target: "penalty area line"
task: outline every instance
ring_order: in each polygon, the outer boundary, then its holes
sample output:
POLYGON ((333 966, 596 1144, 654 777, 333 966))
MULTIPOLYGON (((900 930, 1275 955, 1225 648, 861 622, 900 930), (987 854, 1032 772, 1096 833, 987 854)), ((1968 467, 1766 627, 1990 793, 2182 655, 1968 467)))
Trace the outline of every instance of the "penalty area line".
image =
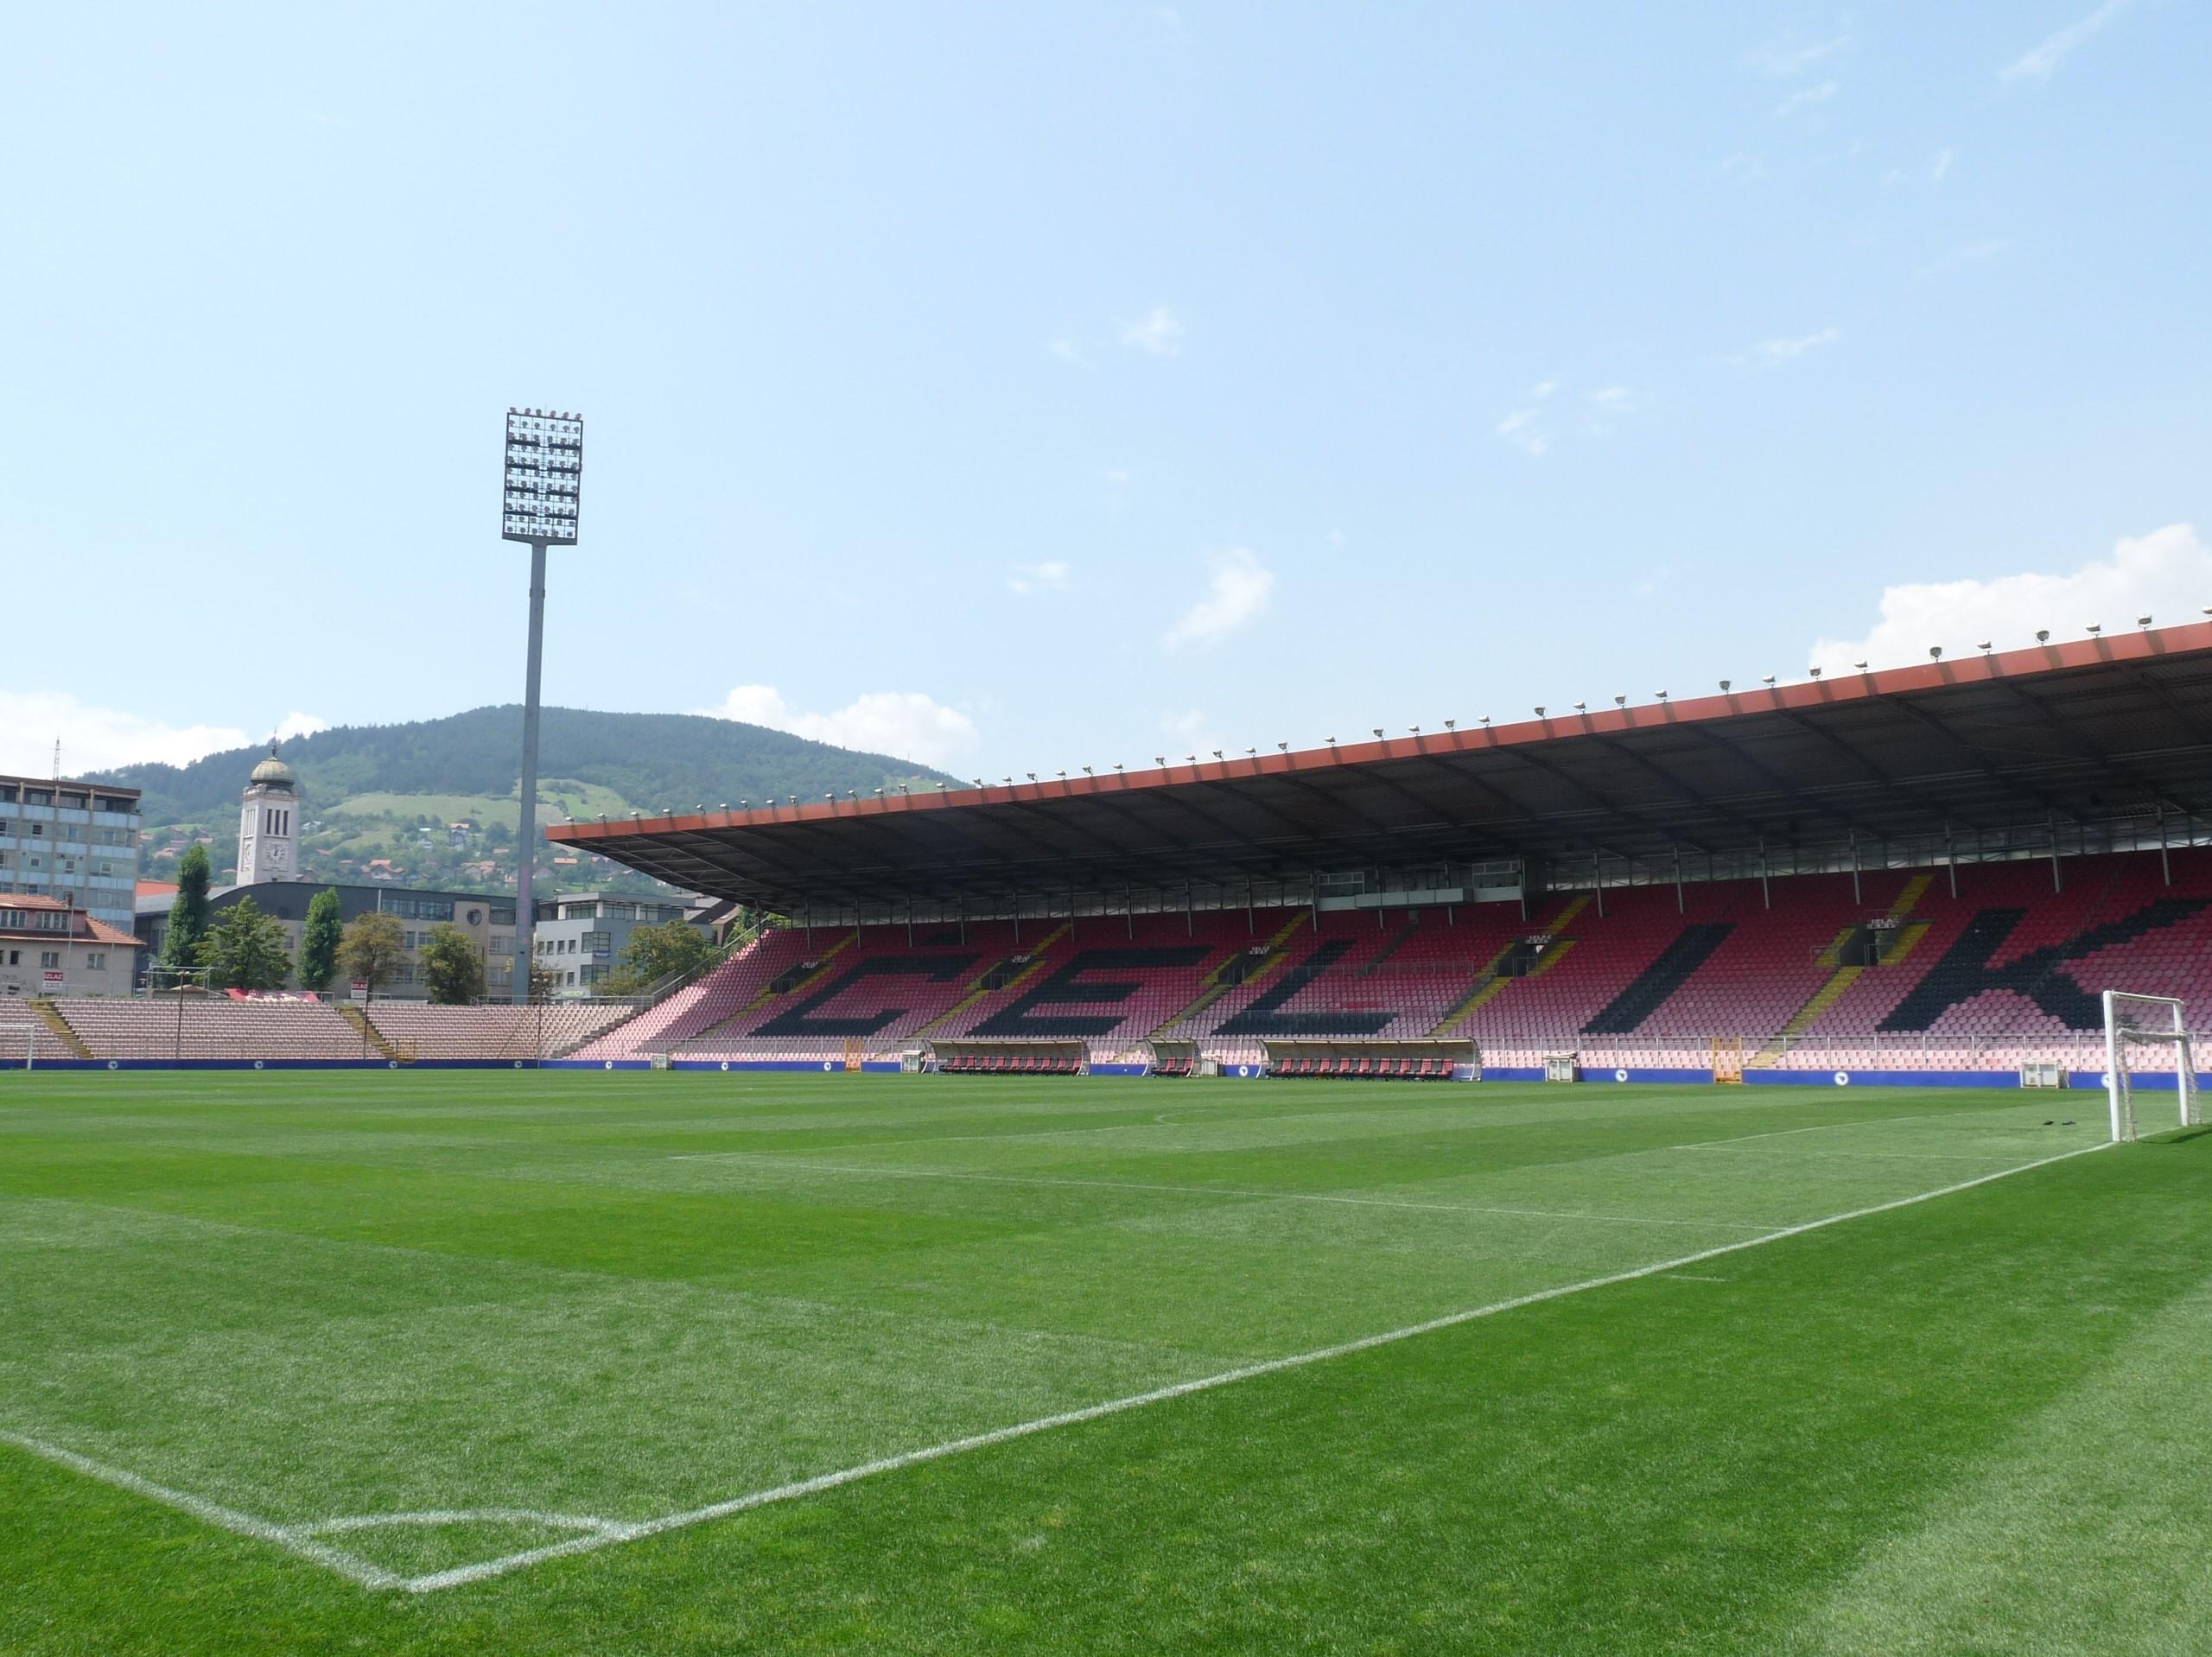
POLYGON ((1332 1361, 1523 1308, 1608 1286, 1678 1273, 1681 1269, 1780 1241, 1951 1196, 2004 1178, 2108 1147, 2101 1141, 1915 1195, 1807 1222, 1620 1272, 1517 1296, 1375 1335, 1252 1364, 938 1444, 712 1504, 644 1521, 611 1524, 604 1531, 478 1563, 405 1579, 394 1585, 420 1594, 480 1582, 554 1559, 671 1532, 790 1500, 816 1495, 875 1476, 1286 1371, 1332 1361))

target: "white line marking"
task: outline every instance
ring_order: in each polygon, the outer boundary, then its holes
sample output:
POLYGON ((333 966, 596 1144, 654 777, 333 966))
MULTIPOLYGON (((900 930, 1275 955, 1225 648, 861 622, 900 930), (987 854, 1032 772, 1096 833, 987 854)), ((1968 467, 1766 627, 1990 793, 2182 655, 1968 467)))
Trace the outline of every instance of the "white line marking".
POLYGON ((1852 1119, 1847 1121, 1815 1124, 1807 1127, 1770 1131, 1707 1141, 1694 1142, 1665 1147, 1673 1151, 1733 1145, 1777 1137, 1893 1123, 1980 1115, 1986 1114, 1968 1108, 1942 1111, 1852 1119))
POLYGON ((416 1594, 475 1583, 549 1560, 669 1532, 779 1502, 827 1491, 870 1477, 1250 1380, 1346 1356, 1543 1302, 1649 1277, 1814 1231, 1941 1198, 2040 1167, 2107 1148, 2101 1142, 1919 1194, 1802 1223, 1643 1267, 1506 1299, 1376 1335, 1240 1368, 903 1453, 715 1504, 614 1527, 607 1534, 592 1535, 406 1580, 398 1585, 416 1594))
POLYGON ((405 1586, 404 1579, 355 1555, 317 1542, 306 1532, 273 1522, 158 1483, 45 1441, 12 1432, 0 1432, 0 1440, 65 1468, 175 1509, 220 1528, 275 1545, 334 1571, 368 1589, 384 1590, 405 1586))
POLYGON ((1706 1229, 1766 1229, 1769 1222, 1688 1220, 1497 1206, 1422 1203, 1319 1193, 1039 1176, 1004 1176, 962 1171, 834 1165, 799 1160, 775 1153, 732 1152, 715 1153, 678 1153, 671 1160, 742 1159, 779 1167, 852 1176, 964 1181, 1033 1186, 1089 1188, 1325 1203, 1433 1212, 1464 1213, 1706 1229))
POLYGON ((1663 1275, 1671 1280, 1713 1284, 1726 1283, 1732 1280, 1724 1277, 1680 1273, 1668 1273, 1663 1275))
POLYGON ((298 1526, 280 1525, 165 1486, 45 1441, 0 1430, 0 1442, 242 1535, 273 1544, 372 1590, 396 1589, 419 1594, 486 1580, 550 1560, 645 1538, 837 1488, 861 1480, 1247 1381, 1376 1349, 1527 1306, 1645 1278, 1677 1274, 1680 1268, 1811 1232, 1937 1199, 2108 1147, 2101 1141, 1937 1189, 1791 1226, 1638 1267, 1518 1296, 1372 1336, 1253 1364, 939 1444, 709 1505, 651 1519, 630 1522, 519 1509, 446 1510, 347 1517, 298 1526), (534 1522, 585 1530, 575 1538, 445 1571, 407 1578, 315 1540, 320 1533, 346 1533, 391 1526, 444 1524, 474 1521, 534 1522))

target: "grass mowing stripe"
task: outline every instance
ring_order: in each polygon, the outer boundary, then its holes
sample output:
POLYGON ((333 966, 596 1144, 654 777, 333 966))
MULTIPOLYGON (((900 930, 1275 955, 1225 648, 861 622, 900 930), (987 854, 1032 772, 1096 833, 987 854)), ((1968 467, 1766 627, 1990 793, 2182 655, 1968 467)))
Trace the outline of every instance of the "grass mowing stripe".
POLYGON ((1328 1203, 1435 1212, 1452 1212, 1706 1229, 1720 1228, 1768 1229, 1767 1222, 1685 1220, 1511 1207, 1425 1203, 1284 1190, 1035 1176, 993 1175, 964 1171, 832 1165, 798 1159, 770 1152, 729 1152, 671 1155, 670 1161, 741 1160, 804 1171, 866 1177, 949 1180, 1031 1186, 1088 1188, 1328 1203))
POLYGON ((1608 1286, 1677 1272, 1681 1268, 1831 1227, 1926 1203, 2109 1147, 2101 1141, 1924 1192, 1778 1229, 1761 1235, 1590 1279, 1528 1293, 1395 1330, 1250 1365, 903 1453, 750 1495, 464 1566, 404 1579, 397 1585, 412 1593, 423 1593, 479 1582, 555 1559, 646 1538, 859 1482, 865 1479, 1251 1380, 1349 1356, 1518 1309, 1608 1286))
POLYGON ((0 1430, 0 1441, 75 1472, 176 1509, 207 1523, 243 1536, 276 1545, 374 1590, 403 1586, 403 1579, 368 1561, 314 1540, 312 1535, 174 1489, 36 1438, 0 1430))

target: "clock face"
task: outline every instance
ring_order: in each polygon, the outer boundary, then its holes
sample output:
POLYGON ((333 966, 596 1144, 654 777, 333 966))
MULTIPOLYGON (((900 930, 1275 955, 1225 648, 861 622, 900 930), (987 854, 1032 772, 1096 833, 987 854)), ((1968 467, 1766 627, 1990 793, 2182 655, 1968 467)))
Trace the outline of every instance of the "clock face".
POLYGON ((287 860, 287 848, 283 842, 274 842, 266 848, 267 860, 274 867, 281 867, 287 860))

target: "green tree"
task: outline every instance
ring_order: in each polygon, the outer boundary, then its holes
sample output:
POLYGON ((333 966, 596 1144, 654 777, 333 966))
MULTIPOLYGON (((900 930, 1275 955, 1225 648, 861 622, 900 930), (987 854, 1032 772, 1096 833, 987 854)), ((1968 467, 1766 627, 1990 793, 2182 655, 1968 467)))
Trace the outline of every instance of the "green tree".
POLYGON ((327 990, 335 974, 337 953, 342 935, 339 895, 334 889, 326 888, 311 898, 306 914, 298 975, 302 987, 319 992, 327 990))
POLYGON ((447 922, 434 924, 418 952, 418 960, 430 1001, 441 1005, 469 1005, 483 996, 485 983, 484 962, 473 941, 464 931, 447 922))
POLYGON ((695 969, 713 955, 715 945, 702 930, 679 920, 634 929, 621 955, 620 966, 601 982, 601 993, 611 995, 635 994, 665 977, 695 969))
POLYGON ((180 860, 177 870, 179 888, 171 908, 160 965, 169 968, 193 968, 198 963, 197 949, 208 928, 209 899, 212 870, 206 846, 195 843, 188 848, 180 860))
POLYGON ((283 924, 260 909, 250 897, 243 897, 217 915, 199 943, 196 963, 207 970, 207 987, 212 989, 272 990, 283 987, 291 976, 293 962, 283 924))
POLYGON ((407 960, 403 931, 397 917, 382 911, 361 914, 345 927, 338 949, 337 961, 340 970, 350 980, 365 981, 372 995, 396 975, 407 960))

